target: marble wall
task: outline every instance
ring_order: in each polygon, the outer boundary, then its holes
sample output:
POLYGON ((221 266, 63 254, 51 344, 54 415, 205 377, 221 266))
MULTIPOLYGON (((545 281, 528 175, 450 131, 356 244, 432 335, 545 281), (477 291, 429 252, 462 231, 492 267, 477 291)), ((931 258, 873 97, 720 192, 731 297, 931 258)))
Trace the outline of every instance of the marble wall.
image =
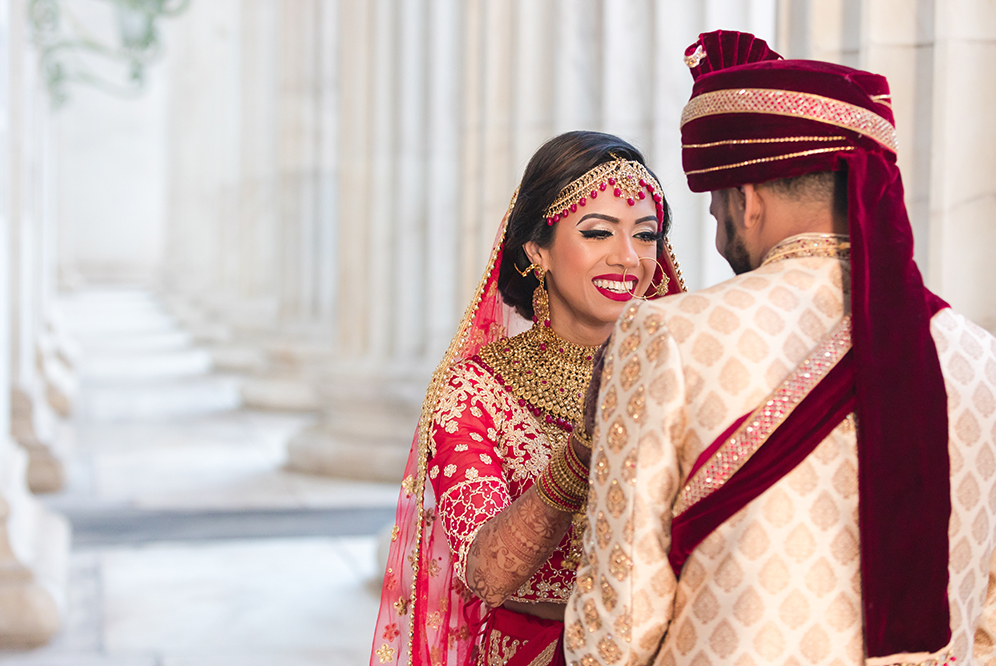
MULTIPOLYGON (((917 258, 930 286, 982 325, 996 329, 995 279, 984 270, 996 227, 989 221, 996 195, 990 174, 996 140, 986 109, 995 89, 987 58, 993 47, 993 5, 987 0, 708 0, 694 3, 630 0, 220 0, 197 4, 168 26, 163 78, 163 198, 161 239, 144 261, 178 313, 201 338, 213 342, 216 365, 247 374, 243 398, 252 406, 327 412, 322 424, 290 446, 292 466, 354 475, 370 473, 327 453, 346 441, 353 461, 369 446, 361 419, 383 421, 378 441, 393 441, 383 475, 394 476, 425 380, 444 349, 478 279, 501 217, 529 156, 546 139, 567 129, 588 128, 617 133, 640 147, 659 176, 675 214, 673 241, 690 288, 706 287, 731 275, 715 248, 706 197, 687 192, 680 162, 678 118, 692 86, 681 52, 700 32, 717 28, 752 30, 787 56, 825 59, 882 72, 892 81, 908 204, 917 240, 917 258), (389 405, 390 415, 373 416, 369 400, 389 405)), ((73 223, 70 212, 60 215, 60 235, 77 239, 74 252, 60 252, 60 265, 96 277, 82 263, 114 225, 73 223)), ((68 142, 59 160, 70 163, 82 154, 68 142)), ((156 225, 154 212, 139 225, 156 225)))
POLYGON ((996 71, 988 64, 996 49, 996 4, 983 0, 830 0, 817 2, 797 0, 780 4, 779 41, 786 56, 823 59, 880 73, 889 79, 899 142, 898 162, 903 175, 907 206, 915 236, 915 256, 928 286, 981 326, 996 333, 996 278, 989 268, 990 255, 996 246, 996 183, 990 175, 996 172, 996 126, 990 121, 992 105, 996 100, 996 71))

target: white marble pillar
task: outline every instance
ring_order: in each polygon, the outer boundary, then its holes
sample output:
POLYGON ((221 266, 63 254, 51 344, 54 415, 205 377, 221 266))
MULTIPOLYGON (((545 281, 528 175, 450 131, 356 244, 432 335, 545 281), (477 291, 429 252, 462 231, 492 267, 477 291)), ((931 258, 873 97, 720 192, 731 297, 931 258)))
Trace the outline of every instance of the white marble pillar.
POLYGON ((458 238, 458 300, 466 304, 472 297, 484 263, 480 249, 487 234, 484 228, 487 214, 484 208, 483 181, 483 165, 486 152, 483 141, 484 133, 483 113, 485 81, 482 75, 484 64, 483 50, 485 18, 485 0, 467 0, 463 4, 461 58, 463 65, 461 76, 461 138, 459 190, 461 194, 460 198, 458 238))
POLYGON ((426 37, 428 47, 427 140, 426 229, 426 293, 424 300, 426 315, 426 355, 429 360, 441 358, 450 341, 465 305, 459 301, 459 252, 460 168, 460 152, 462 133, 460 125, 460 83, 461 79, 460 36, 463 3, 458 0, 429 0, 426 37))
POLYGON ((271 0, 242 0, 239 48, 239 172, 238 219, 240 224, 237 298, 254 318, 236 321, 239 327, 271 327, 276 313, 277 246, 276 187, 277 178, 276 161, 277 141, 275 133, 277 115, 276 74, 277 52, 277 5, 271 0))
MULTIPOLYGON (((370 102, 368 133, 370 162, 369 178, 366 190, 369 200, 368 219, 356 223, 368 225, 368 232, 361 256, 363 267, 350 288, 364 290, 357 282, 365 282, 368 303, 364 317, 361 310, 353 316, 366 319, 367 343, 364 356, 375 359, 385 359, 391 354, 393 301, 391 294, 395 284, 392 277, 390 248, 394 246, 392 237, 396 230, 395 219, 397 172, 393 163, 394 147, 399 136, 396 123, 398 100, 398 0, 376 0, 370 3, 369 28, 366 38, 371 50, 368 57, 371 75, 367 92, 370 102)), ((343 135, 351 131, 344 127, 343 135)))
POLYGON ((317 368, 328 363, 333 351, 338 277, 338 166, 339 114, 337 17, 339 3, 315 0, 284 0, 279 3, 278 23, 279 65, 277 69, 277 188, 278 308, 276 324, 264 345, 265 363, 243 387, 243 398, 249 406, 306 411, 318 410, 321 403, 316 388, 317 368))
POLYGON ((933 91, 931 109, 928 285, 967 316, 990 331, 996 333, 996 278, 992 269, 992 254, 996 244, 996 180, 996 125, 992 121, 992 110, 996 105, 996 70, 992 65, 996 56, 996 4, 987 0, 968 0, 958 3, 934 2, 933 91))
POLYGON ((652 135, 651 127, 652 117, 651 108, 655 83, 652 66, 653 26, 653 3, 648 0, 603 0, 603 43, 601 72, 602 88, 602 125, 605 131, 615 134, 646 151, 650 148, 652 135))
POLYGON ((194 3, 168 28, 169 48, 166 66, 169 83, 168 102, 168 175, 166 243, 163 283, 171 292, 184 296, 194 307, 206 310, 203 330, 199 330, 199 322, 187 320, 197 336, 210 339, 225 336, 210 325, 210 310, 231 298, 238 273, 238 234, 239 152, 240 62, 239 43, 241 3, 237 0, 216 0, 210 3, 194 3))
POLYGON ((0 80, 0 112, 4 117, 0 127, 0 153, 5 156, 0 173, 0 264, 9 268, 0 272, 0 448, 0 647, 24 647, 44 644, 58 630, 65 612, 68 567, 69 527, 65 519, 43 508, 29 493, 26 485, 27 455, 11 438, 11 391, 13 358, 14 324, 13 308, 18 307, 17 317, 21 317, 24 309, 21 294, 28 289, 20 282, 24 263, 19 261, 19 271, 11 271, 13 256, 20 255, 26 236, 19 235, 17 248, 12 247, 14 215, 23 216, 26 205, 24 195, 39 183, 40 165, 32 160, 41 158, 44 153, 24 154, 32 143, 32 128, 22 112, 31 108, 30 102, 35 99, 37 80, 24 74, 36 57, 26 38, 26 4, 20 0, 0 0, 0 65, 5 71, 0 80), (19 287, 16 302, 13 290, 16 283, 19 287))
POLYGON ((884 75, 889 81, 899 147, 897 160, 903 178, 906 204, 915 237, 915 259, 925 270, 929 265, 930 244, 929 240, 931 175, 934 81, 934 2, 905 3, 901 8, 887 0, 862 0, 859 18, 861 39, 858 66, 863 69, 884 75))
MULTIPOLYGON (((345 241, 338 243, 342 263, 356 272, 342 276, 342 298, 356 307, 350 311, 339 311, 338 329, 355 356, 341 350, 326 363, 320 387, 323 414, 319 423, 294 437, 288 444, 288 466, 295 470, 361 478, 392 480, 400 477, 428 373, 425 367, 428 259, 440 257, 427 247, 427 189, 432 179, 453 166, 445 162, 435 171, 425 169, 435 148, 426 132, 428 26, 432 16, 423 4, 385 0, 366 8, 350 2, 344 3, 339 36, 344 47, 357 55, 358 70, 343 75, 342 120, 358 124, 343 129, 342 187, 340 227, 345 241), (366 340, 357 337, 353 328, 370 332, 366 340), (356 214, 367 211, 367 219, 356 214)), ((449 160, 444 134, 442 159, 449 160)))
POLYGON ((597 129, 600 125, 601 110, 602 54, 600 4, 599 0, 557 0, 555 26, 552 35, 555 46, 552 109, 554 117, 554 130, 556 134, 579 129, 597 129))
MULTIPOLYGON (((45 271, 53 266, 47 254, 46 232, 52 221, 47 202, 57 196, 46 177, 53 170, 47 165, 54 157, 49 139, 52 126, 48 99, 38 75, 36 58, 28 57, 10 78, 12 97, 23 102, 11 107, 11 172, 10 207, 11 240, 12 386, 11 434, 29 454, 28 483, 33 492, 51 492, 61 489, 65 478, 63 462, 68 442, 66 428, 59 426, 54 405, 64 417, 70 411, 75 391, 69 360, 61 350, 56 320, 46 317, 51 303, 45 271)), ((12 32, 12 45, 24 37, 16 35, 12 32)))
POLYGON ((480 226, 475 240, 477 247, 468 248, 476 259, 474 285, 482 272, 492 247, 495 233, 502 217, 507 209, 510 197, 521 175, 521 170, 513 160, 514 137, 513 112, 515 105, 514 57, 515 45, 513 30, 514 4, 507 2, 484 2, 480 38, 482 69, 475 73, 482 78, 482 103, 479 111, 481 132, 480 207, 472 213, 480 226))
POLYGON ((374 104, 372 97, 374 52, 371 47, 374 15, 372 3, 362 0, 340 0, 339 41, 341 52, 349 54, 349 66, 342 67, 339 73, 341 96, 340 112, 341 128, 337 160, 339 165, 339 206, 336 216, 338 239, 336 337, 340 354, 346 357, 358 358, 368 353, 370 334, 369 312, 371 307, 369 278, 372 272, 369 261, 371 229, 369 223, 375 196, 387 199, 387 189, 380 189, 373 181, 371 148, 374 135, 383 130, 373 123, 374 104))
POLYGON ((395 230, 389 252, 394 261, 385 261, 386 257, 378 257, 373 264, 392 272, 391 299, 394 303, 392 329, 392 356, 405 365, 425 352, 425 303, 430 292, 425 278, 426 256, 426 222, 427 182, 425 168, 428 145, 426 134, 426 93, 427 83, 426 4, 424 0, 402 0, 397 8, 398 39, 395 66, 398 77, 398 98, 395 107, 398 136, 394 160, 397 176, 395 196, 389 197, 393 204, 395 230))
POLYGON ((555 0, 517 0, 513 20, 513 65, 514 69, 513 92, 513 122, 514 128, 512 162, 515 181, 522 174, 529 159, 539 146, 553 136, 557 39, 557 4, 555 0))

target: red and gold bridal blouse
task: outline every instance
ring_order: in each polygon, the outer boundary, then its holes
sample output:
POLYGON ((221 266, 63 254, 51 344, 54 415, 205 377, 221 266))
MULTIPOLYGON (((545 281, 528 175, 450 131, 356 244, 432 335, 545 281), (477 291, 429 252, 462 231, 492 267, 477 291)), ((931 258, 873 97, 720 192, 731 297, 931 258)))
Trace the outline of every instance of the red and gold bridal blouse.
MULTIPOLYGON (((536 327, 508 341, 501 341, 482 349, 480 355, 454 365, 431 424, 428 475, 437 499, 437 518, 442 522, 454 560, 455 575, 465 585, 468 550, 479 530, 530 488, 549 461, 552 448, 568 442, 570 423, 556 414, 580 413, 585 375, 590 378, 593 349, 576 346, 552 337, 552 331, 537 332, 536 327), (561 411, 542 394, 551 392, 565 394, 560 401, 568 407, 561 411), (534 377, 532 392, 523 378, 534 377), (574 382, 564 375, 578 375, 574 382), (535 386, 549 387, 537 392, 535 386)), ((566 603, 575 577, 577 552, 572 556, 571 546, 576 527, 572 526, 550 558, 509 598, 514 601, 566 603)))

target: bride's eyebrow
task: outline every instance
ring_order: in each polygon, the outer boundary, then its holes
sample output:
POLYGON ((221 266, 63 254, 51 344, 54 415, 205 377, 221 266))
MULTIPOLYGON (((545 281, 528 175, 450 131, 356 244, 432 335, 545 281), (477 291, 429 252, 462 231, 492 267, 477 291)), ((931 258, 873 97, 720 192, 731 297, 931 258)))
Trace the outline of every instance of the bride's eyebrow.
POLYGON ((576 226, 582 222, 589 218, 595 218, 600 219, 614 223, 619 223, 619 218, 599 213, 588 213, 578 220, 576 226))

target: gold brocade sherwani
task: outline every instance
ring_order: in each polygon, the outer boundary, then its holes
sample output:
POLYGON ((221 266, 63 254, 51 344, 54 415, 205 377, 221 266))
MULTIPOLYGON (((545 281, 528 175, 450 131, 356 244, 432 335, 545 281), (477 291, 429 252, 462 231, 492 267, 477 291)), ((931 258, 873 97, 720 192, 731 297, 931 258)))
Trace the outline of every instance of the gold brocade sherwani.
MULTIPOLYGON (((667 561, 673 503, 697 457, 737 419, 756 408, 845 316, 848 263, 837 258, 792 258, 767 265, 709 289, 629 307, 617 325, 603 376, 583 560, 567 609, 565 642, 569 664, 658 664, 670 666, 862 664, 864 659, 859 552, 856 434, 852 414, 805 461, 722 525, 691 554, 677 582, 667 561)), ((930 322, 948 392, 952 499, 949 581, 953 651, 958 664, 996 663, 996 599, 987 598, 996 526, 996 339, 948 308, 930 322)))

